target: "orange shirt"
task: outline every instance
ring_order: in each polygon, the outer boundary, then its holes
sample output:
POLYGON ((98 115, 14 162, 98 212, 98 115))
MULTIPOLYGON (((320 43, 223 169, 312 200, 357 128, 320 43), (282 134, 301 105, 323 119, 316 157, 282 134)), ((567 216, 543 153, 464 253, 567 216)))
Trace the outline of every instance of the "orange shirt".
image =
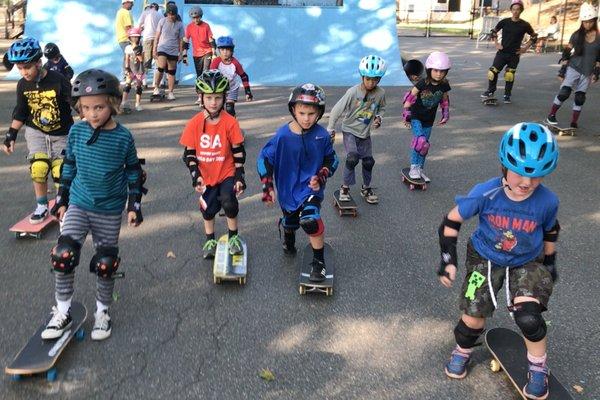
POLYGON ((189 121, 184 129, 180 139, 180 144, 196 150, 196 155, 198 159, 200 171, 205 184, 209 186, 214 186, 222 182, 227 178, 235 175, 235 165, 231 148, 234 145, 238 145, 244 143, 244 138, 238 123, 236 119, 223 110, 221 112, 218 124, 211 124, 205 121, 204 112, 198 113, 189 121))
POLYGON ((196 57, 201 57, 207 54, 212 52, 212 48, 210 42, 212 40, 213 36, 210 26, 206 22, 202 21, 199 25, 194 22, 188 24, 185 29, 185 38, 189 40, 191 39, 192 44, 193 56, 196 57))

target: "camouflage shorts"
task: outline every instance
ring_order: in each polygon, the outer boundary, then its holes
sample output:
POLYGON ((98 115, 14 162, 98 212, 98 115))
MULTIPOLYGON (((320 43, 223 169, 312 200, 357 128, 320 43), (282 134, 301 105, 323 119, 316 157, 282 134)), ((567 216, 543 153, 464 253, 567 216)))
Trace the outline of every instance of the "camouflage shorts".
MULTIPOLYGON (((466 276, 461 290, 460 309, 468 316, 484 318, 491 317, 495 309, 490 292, 488 281, 488 260, 480 256, 469 241, 467 246, 466 267, 466 276)), ((553 289, 553 283, 551 275, 543 264, 537 261, 532 261, 520 267, 510 268, 509 273, 509 289, 511 300, 519 296, 533 297, 539 301, 545 311, 553 289)), ((498 301, 498 293, 503 286, 506 275, 506 269, 502 267, 492 266, 490 274, 494 293, 498 301)), ((504 298, 503 293, 499 297, 504 298)))

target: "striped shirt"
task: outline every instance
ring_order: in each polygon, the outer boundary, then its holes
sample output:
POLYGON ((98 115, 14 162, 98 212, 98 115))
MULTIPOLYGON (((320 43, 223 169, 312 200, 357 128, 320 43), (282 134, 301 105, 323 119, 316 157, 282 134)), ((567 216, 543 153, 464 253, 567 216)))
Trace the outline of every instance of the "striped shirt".
POLYGON ((126 166, 133 166, 139 163, 133 137, 129 130, 117 122, 115 129, 107 130, 102 130, 97 140, 91 145, 85 144, 95 131, 88 122, 83 121, 72 126, 68 138, 65 156, 66 160, 74 161, 74 165, 67 161, 63 164, 63 168, 61 176, 61 185, 70 182, 70 197, 69 204, 74 204, 88 211, 110 214, 119 214, 123 211, 129 193, 134 194, 139 194, 139 189, 134 185, 140 176, 140 169, 126 169, 126 166), (128 190, 128 184, 135 188, 128 190))

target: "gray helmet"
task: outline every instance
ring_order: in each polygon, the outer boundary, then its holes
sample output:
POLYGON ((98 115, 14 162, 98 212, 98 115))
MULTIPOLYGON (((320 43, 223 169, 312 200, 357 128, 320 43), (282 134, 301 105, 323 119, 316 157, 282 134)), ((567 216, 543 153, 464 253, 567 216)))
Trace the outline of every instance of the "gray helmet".
POLYGON ((203 10, 199 7, 197 6, 195 6, 190 8, 189 13, 190 18, 193 18, 198 17, 202 18, 203 14, 203 10))
POLYGON ((104 94, 120 98, 122 95, 120 88, 120 83, 117 77, 109 73, 99 69, 90 69, 80 73, 74 80, 71 93, 71 97, 74 99, 81 97, 104 94))

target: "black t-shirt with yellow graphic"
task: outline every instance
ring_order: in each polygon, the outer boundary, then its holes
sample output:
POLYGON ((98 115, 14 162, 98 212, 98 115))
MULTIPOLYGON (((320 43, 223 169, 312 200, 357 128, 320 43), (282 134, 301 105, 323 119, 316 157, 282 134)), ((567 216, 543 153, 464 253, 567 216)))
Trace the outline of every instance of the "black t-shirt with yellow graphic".
POLYGON ((13 112, 13 119, 23 122, 30 127, 52 136, 58 136, 67 135, 74 121, 71 115, 70 101, 71 87, 70 82, 60 74, 53 71, 47 71, 47 74, 38 83, 21 78, 17 85, 17 104, 13 112))

